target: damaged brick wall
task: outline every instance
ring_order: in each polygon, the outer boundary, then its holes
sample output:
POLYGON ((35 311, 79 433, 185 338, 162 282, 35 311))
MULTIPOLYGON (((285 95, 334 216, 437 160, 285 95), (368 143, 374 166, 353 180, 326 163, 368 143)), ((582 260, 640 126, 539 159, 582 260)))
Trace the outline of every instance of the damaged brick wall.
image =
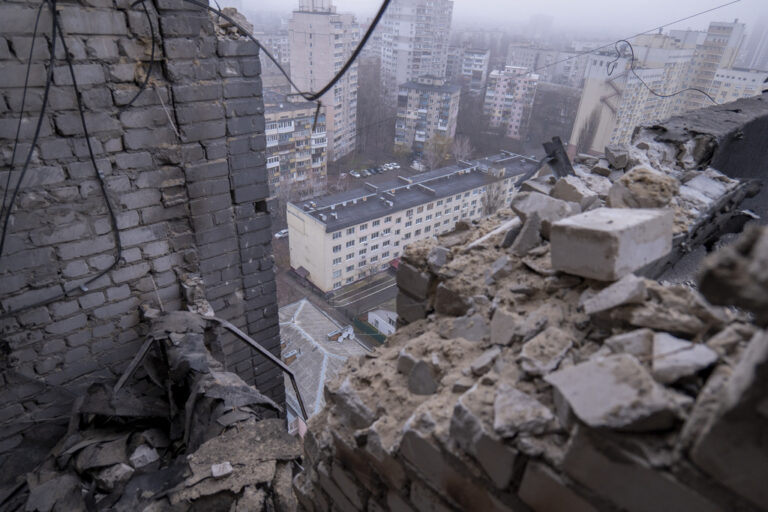
MULTIPOLYGON (((119 265, 83 290, 77 286, 111 265, 116 251, 106 204, 87 151, 72 82, 59 39, 48 104, 30 166, 14 206, 0 265, 0 456, 4 482, 40 459, 60 433, 74 398, 85 385, 94 381, 114 382, 141 342, 138 305, 147 302, 173 311, 184 305, 178 272, 199 272, 215 314, 237 325, 278 356, 279 338, 264 157, 265 139, 258 49, 252 42, 219 25, 206 11, 180 0, 146 0, 148 12, 126 0, 58 1, 59 20, 71 55, 97 163, 115 212, 123 251, 119 265), (155 64, 146 90, 127 108, 147 73, 152 45, 148 15, 155 33, 155 64), (22 309, 66 292, 67 296, 36 308, 22 309)), ((38 2, 6 1, 0 5, 0 155, 0 192, 6 187, 38 2)), ((20 140, 10 185, 13 189, 31 144, 45 86, 51 28, 51 11, 44 5, 35 41, 20 140)), ((225 345, 226 365, 278 403, 284 403, 283 376, 249 348, 230 337, 225 345)))
MULTIPOLYGON (((293 480, 297 496, 304 510, 489 511, 748 511, 768 509, 765 392, 768 369, 768 333, 766 329, 768 228, 751 225, 738 242, 707 257, 700 280, 701 294, 694 285, 671 285, 635 275, 655 268, 648 264, 689 243, 700 243, 700 223, 731 217, 744 197, 743 184, 710 167, 712 156, 698 152, 696 140, 665 140, 663 126, 636 132, 632 147, 611 148, 606 159, 577 159, 573 174, 558 179, 545 173, 524 184, 508 210, 432 240, 412 244, 406 250, 397 273, 399 328, 374 355, 352 361, 326 389, 327 407, 310 421, 305 439, 305 470, 293 480)), ((762 99, 754 99, 753 119, 766 118, 762 99)), ((739 102, 749 117, 750 102, 739 102)))

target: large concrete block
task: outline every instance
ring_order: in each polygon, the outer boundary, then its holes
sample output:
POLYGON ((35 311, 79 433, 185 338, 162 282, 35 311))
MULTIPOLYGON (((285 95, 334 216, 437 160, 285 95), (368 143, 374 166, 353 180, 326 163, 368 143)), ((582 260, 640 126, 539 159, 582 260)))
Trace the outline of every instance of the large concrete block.
POLYGON ((606 281, 616 280, 668 254, 672 249, 673 216, 671 211, 647 209, 622 209, 600 208, 558 221, 552 225, 551 236, 551 253, 552 265, 554 269, 588 278, 606 281))

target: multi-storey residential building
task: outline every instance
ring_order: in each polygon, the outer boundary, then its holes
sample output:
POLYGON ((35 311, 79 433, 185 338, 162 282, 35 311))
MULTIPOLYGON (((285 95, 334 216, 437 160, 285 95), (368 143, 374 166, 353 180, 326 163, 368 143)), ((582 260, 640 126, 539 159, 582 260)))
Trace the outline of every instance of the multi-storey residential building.
POLYGON ((431 76, 424 76, 399 86, 397 109, 397 118, 395 128, 395 149, 408 150, 418 154, 422 152, 427 141, 438 135, 451 139, 455 136, 460 97, 460 86, 455 84, 447 84, 444 79, 431 76))
MULTIPOLYGON (((360 29, 353 15, 337 13, 330 0, 300 0, 299 10, 293 12, 289 25, 291 66, 291 79, 304 91, 317 91, 328 83, 342 67, 358 43, 360 36, 360 29)), ((354 63, 342 77, 321 99, 326 111, 326 128, 328 140, 328 159, 334 161, 352 152, 355 147, 357 118, 356 120, 358 82, 357 63, 354 63)))
POLYGON ((489 76, 483 106, 484 114, 489 117, 489 123, 492 128, 503 128, 506 136, 518 140, 524 138, 527 128, 535 97, 536 88, 539 77, 537 74, 529 72, 528 68, 522 67, 506 66, 503 71, 497 70, 492 71, 489 76))
POLYGON ((741 98, 759 95, 764 89, 768 87, 765 82, 768 77, 768 71, 759 71, 734 68, 735 69, 718 69, 715 75, 708 93, 719 103, 726 103, 741 98))
POLYGON ((287 211, 291 266, 321 290, 327 292, 387 268, 390 261, 400 256, 407 244, 451 230, 457 221, 475 219, 484 215, 484 199, 490 192, 506 202, 514 192, 516 181, 525 174, 534 172, 538 166, 537 160, 510 153, 503 153, 482 159, 434 170, 411 177, 401 176, 375 185, 367 183, 363 187, 302 202, 289 203, 287 211))
MULTIPOLYGON (((706 35, 702 44, 697 45, 692 66, 685 87, 696 88, 705 91, 709 91, 718 69, 729 69, 733 67, 745 37, 745 24, 736 21, 732 22, 711 22, 706 35)), ((694 91, 688 91, 685 95, 678 112, 701 108, 711 104, 710 100, 701 93, 694 91)))
POLYGON ((271 194, 277 195, 285 191, 287 186, 298 197, 313 195, 325 188, 327 174, 325 116, 322 108, 315 123, 316 105, 296 97, 265 89, 263 93, 265 108, 267 159, 266 165, 271 194))
POLYGON ((489 69, 490 51, 486 49, 474 49, 468 48, 463 50, 463 56, 460 70, 460 74, 463 84, 467 86, 470 93, 475 94, 481 94, 484 90, 487 80, 489 69))
POLYGON ((737 62, 740 68, 753 69, 763 71, 768 71, 768 13, 764 13, 761 17, 751 22, 748 28, 748 35, 743 46, 737 62))
POLYGON ((383 90, 388 93, 388 101, 393 105, 397 100, 398 86, 421 76, 429 75, 443 77, 445 70, 453 4, 453 0, 393 0, 388 7, 377 31, 381 31, 381 69, 383 90))
MULTIPOLYGON (((254 37, 273 55, 285 71, 289 71, 290 67, 290 38, 287 30, 281 30, 274 32, 268 32, 254 33, 254 37)), ((262 73, 270 73, 279 72, 274 64, 269 58, 262 58, 262 73)))
POLYGON ((628 48, 622 48, 624 55, 617 60, 615 51, 607 51, 588 56, 583 90, 569 142, 569 151, 572 155, 578 152, 601 154, 607 144, 628 143, 635 126, 664 119, 680 110, 686 98, 681 94, 668 97, 654 95, 649 88, 663 95, 682 90, 688 77, 695 49, 690 44, 698 38, 689 38, 683 34, 676 37, 660 34, 639 36, 633 43, 635 61, 633 65, 628 48))
POLYGON ((539 47, 528 44, 513 43, 508 46, 507 57, 507 66, 524 67, 539 75, 539 81, 575 87, 581 87, 586 66, 587 59, 579 57, 580 51, 574 50, 563 51, 539 47))

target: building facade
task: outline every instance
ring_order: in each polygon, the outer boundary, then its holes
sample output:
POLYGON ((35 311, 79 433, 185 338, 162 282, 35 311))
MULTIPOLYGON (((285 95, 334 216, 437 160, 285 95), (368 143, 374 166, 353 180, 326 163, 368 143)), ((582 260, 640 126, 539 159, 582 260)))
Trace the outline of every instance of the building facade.
POLYGON ((388 101, 393 105, 397 100, 398 86, 422 76, 428 75, 442 77, 445 71, 453 5, 453 0, 392 0, 377 30, 381 32, 381 69, 383 90, 388 92, 388 101))
POLYGON ((377 185, 366 183, 364 187, 301 202, 289 203, 287 210, 291 266, 325 293, 385 269, 391 261, 399 257, 407 244, 452 230, 457 221, 477 219, 484 215, 484 196, 489 188, 495 187, 504 203, 512 196, 517 179, 538 167, 536 160, 511 153, 503 153, 465 164, 446 167, 411 177, 399 177, 377 185))
MULTIPOLYGON (((328 83, 342 67, 353 51, 360 38, 360 29, 353 15, 337 13, 330 0, 301 0, 299 10, 293 12, 289 25, 291 69, 291 78, 302 91, 317 91, 328 83)), ((325 112, 329 161, 335 161, 355 150, 357 119, 358 66, 356 61, 343 76, 321 99, 325 112)))
POLYGON ((709 94, 719 103, 726 103, 737 99, 759 95, 763 90, 767 88, 766 79, 768 79, 768 71, 758 71, 734 68, 732 69, 718 69, 713 79, 712 84, 709 90, 709 94))
POLYGON ((425 76, 401 85, 399 89, 397 108, 397 118, 395 126, 395 149, 403 151, 411 151, 418 154, 422 153, 427 142, 431 139, 438 136, 451 139, 455 136, 461 89, 459 85, 446 83, 445 79, 429 76, 425 76))
POLYGON ((539 78, 537 74, 529 72, 528 68, 520 67, 506 66, 504 70, 494 70, 489 75, 483 106, 484 113, 489 119, 489 123, 492 128, 502 128, 506 136, 513 139, 520 140, 525 137, 535 97, 536 89, 539 78))
POLYGON ((315 123, 316 105, 278 92, 265 90, 264 94, 267 158, 266 165, 271 194, 286 197, 303 197, 315 195, 325 189, 327 177, 327 144, 324 109, 321 110, 315 123))

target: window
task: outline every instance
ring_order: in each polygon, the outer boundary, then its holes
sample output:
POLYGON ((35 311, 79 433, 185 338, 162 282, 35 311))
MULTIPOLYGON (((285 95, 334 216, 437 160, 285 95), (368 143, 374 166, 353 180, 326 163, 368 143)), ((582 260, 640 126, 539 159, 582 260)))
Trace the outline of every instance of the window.
POLYGON ((367 250, 368 249, 362 248, 364 249, 359 250, 358 255, 359 255, 363 256, 362 255, 366 254, 367 250))
POLYGON ((404 237, 403 237, 405 240, 410 239, 411 235, 411 233, 405 233, 404 237))
POLYGON ((379 233, 378 231, 371 234, 371 240, 373 240, 379 237, 379 233))
POLYGON ((364 260, 360 262, 359 261, 358 268, 364 267, 366 265, 366 261, 364 260))
POLYGON ((353 240, 351 240, 346 242, 346 247, 349 248, 354 246, 355 245, 355 241, 353 240))
POLYGON ((396 231, 395 229, 395 235, 400 235, 401 230, 397 229, 396 231))
POLYGON ((437 219, 441 217, 442 215, 443 214, 439 211, 438 210, 435 214, 435 219, 437 219))
POLYGON ((407 228, 412 226, 412 221, 408 221, 405 223, 405 227, 407 228))
POLYGON ((373 263, 378 260, 378 256, 372 256, 370 260, 371 263, 373 263))
POLYGON ((379 220, 375 220, 373 221, 372 222, 372 227, 376 227, 380 225, 380 221, 379 220))
POLYGON ((424 229, 424 233, 427 233, 431 231, 431 226, 426 226, 424 229))
POLYGON ((348 284, 353 282, 354 281, 354 277, 350 277, 346 279, 346 283, 348 284))
POLYGON ((424 207, 423 206, 419 206, 417 209, 417 213, 422 213, 424 211, 424 207))
POLYGON ((337 270, 333 272, 333 278, 339 278, 341 275, 341 270, 337 270))
MULTIPOLYGON (((465 198, 469 197, 470 193, 471 192, 465 192, 464 195, 465 198)), ((457 198, 458 200, 458 195, 457 198)))
POLYGON ((371 251, 375 251, 378 250, 379 246, 378 244, 374 244, 376 245, 372 245, 370 248, 371 251))
POLYGON ((426 221, 430 221, 432 219, 432 215, 430 214, 431 215, 427 215, 425 219, 426 221))
POLYGON ((367 223, 366 223, 359 225, 359 230, 361 231, 367 229, 368 226, 367 223))
POLYGON ((432 210, 434 207, 434 203, 429 203, 427 206, 427 210, 432 210))
POLYGON ((354 265, 350 265, 345 268, 346 273, 347 272, 349 272, 354 270, 354 265))
POLYGON ((389 240, 385 240, 382 244, 382 247, 386 247, 386 246, 390 245, 390 241, 389 240))
POLYGON ((350 259, 354 258, 354 252, 352 253, 350 253, 346 255, 345 259, 348 260, 352 260, 350 259))
POLYGON ((342 285, 341 281, 337 282, 335 282, 333 286, 334 288, 335 289, 340 288, 342 285))
POLYGON ((453 198, 451 197, 450 197, 446 199, 445 203, 448 204, 448 203, 452 202, 453 198))
POLYGON ((441 206, 443 204, 443 200, 438 200, 436 204, 437 206, 441 206))
POLYGON ((355 228, 353 227, 349 228, 348 228, 346 232, 348 236, 349 235, 354 234, 355 230, 355 228))
POLYGON ((333 266, 338 265, 340 264, 342 260, 341 257, 338 257, 333 259, 333 266))
MULTIPOLYGON (((384 222, 388 223, 392 221, 392 216, 387 216, 386 218, 385 216, 384 222)), ((399 223, 399 220, 398 221, 399 223)))
POLYGON ((417 218, 415 222, 416 226, 417 225, 422 223, 422 218, 417 218))
POLYGON ((336 231, 338 232, 333 233, 332 238, 333 239, 335 240, 341 237, 342 235, 341 231, 336 231))
POLYGON ((406 215, 407 217, 411 217, 413 214, 413 209, 410 209, 406 211, 406 215))
POLYGON ((359 243, 361 243, 361 244, 367 241, 367 236, 362 236, 360 237, 359 238, 359 243))
POLYGON ((421 229, 416 229, 418 230, 415 230, 414 236, 419 236, 421 233, 421 229))
POLYGON ((337 245, 333 247, 333 253, 337 253, 341 251, 341 245, 337 245))
POLYGON ((472 205, 470 206, 475 206, 477 204, 477 200, 472 200, 470 204, 472 205))
POLYGON ((383 252, 381 256, 382 256, 382 259, 389 257, 389 251, 384 251, 386 252, 383 252))
POLYGON ((385 228, 382 233, 383 235, 384 236, 389 235, 391 232, 391 228, 385 228))
POLYGON ((396 223, 401 223, 402 219, 403 218, 399 217, 396 219, 396 223))

